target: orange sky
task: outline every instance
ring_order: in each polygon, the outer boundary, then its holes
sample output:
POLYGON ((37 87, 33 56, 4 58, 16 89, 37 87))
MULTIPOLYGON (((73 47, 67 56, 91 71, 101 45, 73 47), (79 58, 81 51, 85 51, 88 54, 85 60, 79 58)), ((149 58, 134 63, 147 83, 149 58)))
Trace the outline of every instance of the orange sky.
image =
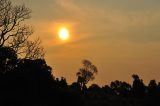
POLYGON ((75 75, 78 69, 81 65, 81 61, 84 59, 88 59, 92 61, 98 68, 99 72, 96 78, 92 83, 97 83, 101 85, 107 84, 116 79, 121 80, 132 82, 131 76, 133 73, 138 74, 142 77, 147 84, 149 79, 156 79, 160 82, 160 64, 160 30, 159 32, 160 24, 160 0, 135 0, 131 1, 125 0, 62 0, 12 0, 17 4, 23 3, 27 6, 32 9, 32 19, 26 22, 30 23, 34 27, 35 31, 34 36, 38 36, 42 39, 44 47, 46 50, 46 59, 48 64, 53 67, 54 74, 58 77, 66 77, 69 83, 76 81, 75 75), (65 42, 58 39, 57 28, 61 26, 64 26, 70 29, 70 33, 71 37, 69 41, 65 42))

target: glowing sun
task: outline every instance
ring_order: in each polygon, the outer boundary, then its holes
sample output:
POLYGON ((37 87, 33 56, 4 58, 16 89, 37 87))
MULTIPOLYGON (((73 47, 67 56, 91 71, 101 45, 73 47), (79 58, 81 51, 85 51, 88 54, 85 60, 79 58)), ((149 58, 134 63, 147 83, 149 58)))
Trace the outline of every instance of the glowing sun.
POLYGON ((58 32, 59 36, 60 39, 63 40, 68 40, 69 38, 69 30, 67 28, 63 27, 64 28, 60 28, 58 32))

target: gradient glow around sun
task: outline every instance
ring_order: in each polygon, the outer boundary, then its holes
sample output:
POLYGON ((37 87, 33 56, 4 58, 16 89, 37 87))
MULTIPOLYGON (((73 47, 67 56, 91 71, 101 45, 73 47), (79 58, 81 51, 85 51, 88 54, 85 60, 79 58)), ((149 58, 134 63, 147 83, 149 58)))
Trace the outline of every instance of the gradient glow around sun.
POLYGON ((60 28, 58 32, 59 36, 60 39, 63 40, 68 40, 69 38, 69 30, 67 28, 63 27, 64 28, 60 28))

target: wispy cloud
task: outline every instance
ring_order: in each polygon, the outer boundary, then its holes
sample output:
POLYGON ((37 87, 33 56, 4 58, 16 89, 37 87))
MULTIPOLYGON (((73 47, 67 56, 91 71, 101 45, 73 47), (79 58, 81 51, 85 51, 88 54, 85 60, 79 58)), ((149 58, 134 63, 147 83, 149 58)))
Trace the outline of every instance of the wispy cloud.
POLYGON ((160 16, 160 7, 156 4, 160 3, 160 2, 156 0, 151 1, 147 0, 137 1, 131 1, 129 2, 125 0, 112 2, 111 0, 103 0, 98 2, 94 0, 80 0, 82 1, 74 0, 55 0, 57 1, 57 5, 61 6, 63 9, 60 11, 67 12, 69 16, 70 15, 71 20, 76 20, 76 21, 79 25, 82 35, 88 33, 92 36, 104 36, 113 35, 115 40, 117 38, 132 40, 135 41, 136 39, 139 41, 152 41, 160 39, 157 35, 158 34, 158 27, 160 27, 160 20, 159 22, 160 16))

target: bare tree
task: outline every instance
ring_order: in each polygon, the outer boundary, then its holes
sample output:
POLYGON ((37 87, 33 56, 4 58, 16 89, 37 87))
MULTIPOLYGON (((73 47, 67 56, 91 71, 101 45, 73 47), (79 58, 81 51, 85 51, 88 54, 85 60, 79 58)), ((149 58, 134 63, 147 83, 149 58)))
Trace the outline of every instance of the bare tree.
POLYGON ((82 69, 81 67, 77 73, 78 81, 79 84, 80 82, 81 88, 85 87, 86 84, 90 81, 95 79, 95 74, 97 74, 98 70, 96 66, 92 64, 89 60, 83 60, 82 62, 83 66, 82 69))
POLYGON ((43 55, 44 57, 44 52, 42 48, 40 46, 40 42, 36 40, 34 41, 29 41, 29 37, 33 34, 33 30, 32 27, 25 25, 24 21, 31 18, 31 10, 23 5, 17 6, 13 6, 10 0, 0 0, 0 47, 4 47, 5 46, 10 47, 16 51, 16 52, 19 56, 20 57, 25 56, 22 58, 30 58, 34 59, 38 58, 42 58, 43 55), (32 47, 29 46, 32 44, 32 47), (34 46, 34 49, 30 49, 33 48, 34 46), (31 50, 26 50, 29 49, 31 50), (30 53, 27 52, 29 51, 30 53))
POLYGON ((26 48, 24 48, 25 58, 30 59, 37 59, 37 56, 39 58, 43 58, 45 54, 44 50, 41 46, 41 41, 39 38, 34 41, 30 41, 26 42, 27 44, 26 43, 26 48))

